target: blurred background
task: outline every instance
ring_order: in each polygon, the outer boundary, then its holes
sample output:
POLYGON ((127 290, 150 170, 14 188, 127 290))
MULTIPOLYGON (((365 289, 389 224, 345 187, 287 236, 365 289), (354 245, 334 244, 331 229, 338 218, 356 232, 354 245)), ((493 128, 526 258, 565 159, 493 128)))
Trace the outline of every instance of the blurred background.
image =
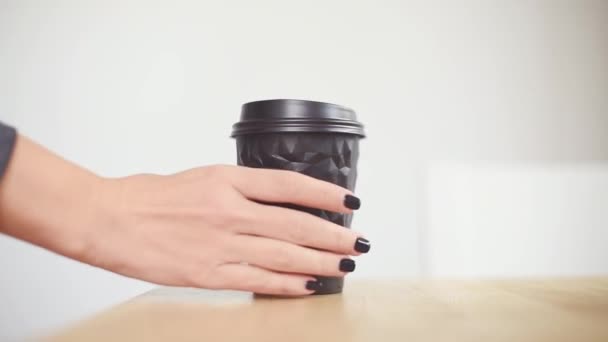
MULTIPOLYGON (((367 128, 368 138, 361 143, 360 174, 357 191, 364 204, 355 217, 354 228, 365 232, 374 244, 371 254, 358 260, 357 277, 506 277, 608 274, 608 1, 601 1, 259 1, 63 1, 0 0, 0 119, 63 156, 104 176, 115 177, 141 172, 169 173, 201 165, 235 162, 235 145, 228 135, 243 102, 273 98, 296 98, 338 103, 354 108, 367 128)), ((15 339, 55 329, 146 291, 154 285, 129 279, 75 262, 4 236, 0 236, 0 340, 15 339)))

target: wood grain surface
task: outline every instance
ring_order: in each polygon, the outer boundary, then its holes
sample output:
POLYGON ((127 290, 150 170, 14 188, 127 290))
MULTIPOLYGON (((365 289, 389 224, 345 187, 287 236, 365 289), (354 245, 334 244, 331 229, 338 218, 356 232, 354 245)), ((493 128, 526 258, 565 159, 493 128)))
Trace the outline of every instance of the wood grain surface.
POLYGON ((515 280, 348 280, 344 294, 298 298, 274 298, 229 291, 212 291, 176 288, 159 288, 80 323, 46 339, 52 341, 288 341, 523 341, 608 341, 608 277, 598 278, 515 280))

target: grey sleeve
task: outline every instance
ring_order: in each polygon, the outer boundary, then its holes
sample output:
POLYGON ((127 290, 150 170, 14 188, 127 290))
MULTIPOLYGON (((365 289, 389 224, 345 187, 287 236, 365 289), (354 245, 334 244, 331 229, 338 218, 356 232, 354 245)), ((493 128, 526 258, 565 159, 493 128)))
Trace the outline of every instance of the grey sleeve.
POLYGON ((10 160, 14 147, 17 135, 16 130, 12 127, 4 125, 0 121, 0 181, 4 174, 10 160))

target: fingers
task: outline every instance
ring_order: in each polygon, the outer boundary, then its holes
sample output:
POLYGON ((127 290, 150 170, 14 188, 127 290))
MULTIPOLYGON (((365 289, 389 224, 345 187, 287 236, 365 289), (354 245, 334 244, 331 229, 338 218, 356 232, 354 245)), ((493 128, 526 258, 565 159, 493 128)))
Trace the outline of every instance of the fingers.
POLYGON ((348 190, 337 185, 292 171, 237 167, 234 172, 233 183, 237 190, 250 199, 264 202, 279 203, 290 203, 308 207, 343 213, 350 213, 354 209, 359 209, 360 201, 348 190))
POLYGON ((329 251, 340 254, 357 255, 368 252, 370 248, 369 242, 354 231, 350 230, 326 220, 304 212, 278 207, 253 203, 251 207, 251 220, 237 227, 240 233, 267 237, 301 245, 329 251))
POLYGON ((242 264, 225 264, 218 267, 215 276, 222 279, 222 283, 218 284, 218 288, 234 290, 249 291, 261 294, 294 296, 309 295, 315 291, 306 288, 314 288, 317 282, 315 278, 308 276, 292 274, 286 274, 274 272, 250 265, 242 264))
POLYGON ((340 277, 345 275, 349 272, 354 271, 355 265, 354 261, 346 256, 329 252, 316 250, 281 241, 257 236, 238 235, 233 238, 232 253, 231 252, 232 262, 246 262, 267 269, 275 271, 304 274, 313 274, 323 276, 329 276, 340 277))

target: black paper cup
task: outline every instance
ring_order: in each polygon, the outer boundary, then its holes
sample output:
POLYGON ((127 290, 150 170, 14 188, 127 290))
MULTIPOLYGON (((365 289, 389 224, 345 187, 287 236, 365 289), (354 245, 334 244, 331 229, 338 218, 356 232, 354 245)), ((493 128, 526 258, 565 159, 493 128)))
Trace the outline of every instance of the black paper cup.
MULTIPOLYGON (((281 100, 252 101, 243 105, 239 122, 233 125, 232 137, 236 138, 238 165, 250 167, 289 170, 305 174, 315 178, 330 182, 354 191, 357 175, 357 164, 359 153, 359 140, 364 137, 363 125, 358 122, 354 111, 346 107, 327 103, 299 100, 281 100)), ((353 216, 287 204, 281 206, 304 211, 328 220, 349 229, 353 216)), ((315 294, 328 294, 342 292, 343 278, 315 276, 323 283, 323 287, 315 294)))

